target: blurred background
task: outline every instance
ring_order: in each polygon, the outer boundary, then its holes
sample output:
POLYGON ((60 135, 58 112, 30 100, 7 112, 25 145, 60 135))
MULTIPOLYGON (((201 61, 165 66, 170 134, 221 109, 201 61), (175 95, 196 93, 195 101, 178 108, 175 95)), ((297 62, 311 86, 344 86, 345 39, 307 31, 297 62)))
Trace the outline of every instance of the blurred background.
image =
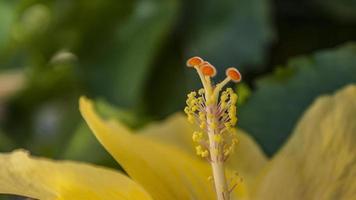
MULTIPOLYGON (((247 0, 121 0, 0 0, 0 152, 6 152, 18 148, 29 149, 32 154, 59 159, 74 159, 112 167, 119 167, 97 142, 84 123, 78 111, 78 99, 80 95, 86 95, 96 100, 97 107, 103 115, 119 118, 133 128, 139 128, 154 120, 160 120, 173 113, 182 110, 185 105, 186 93, 200 87, 197 74, 185 67, 185 62, 190 56, 200 55, 218 68, 217 82, 224 78, 224 69, 235 65, 243 74, 243 84, 231 85, 239 94, 239 127, 248 131, 262 147, 268 156, 273 156, 288 137, 303 111, 320 95, 330 93, 350 83, 356 83, 356 39, 356 0, 247 0)), ((10 199, 3 195, 0 199, 10 199)))

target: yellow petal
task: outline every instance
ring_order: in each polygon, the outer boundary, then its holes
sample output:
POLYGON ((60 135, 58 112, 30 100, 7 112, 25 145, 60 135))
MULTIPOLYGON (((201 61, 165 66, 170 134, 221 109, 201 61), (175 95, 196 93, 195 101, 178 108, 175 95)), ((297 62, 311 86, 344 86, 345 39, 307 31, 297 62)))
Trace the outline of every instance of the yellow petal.
POLYGON ((125 176, 112 170, 87 164, 83 164, 75 162, 65 161, 55 161, 42 158, 30 157, 24 150, 18 150, 11 153, 4 153, 0 154, 0 193, 7 194, 14 194, 42 200, 77 200, 81 199, 90 200, 111 200, 116 199, 125 200, 150 200, 151 198, 143 189, 143 188, 125 176))
POLYGON ((344 199, 342 200, 356 199, 356 85, 346 87, 332 96, 325 96, 318 99, 305 114, 302 118, 289 141, 271 162, 266 169, 259 186, 256 190, 254 199, 273 200, 279 199, 298 200, 302 199, 307 200, 321 199, 325 200, 332 199, 344 199))
POLYGON ((156 140, 174 145, 183 150, 195 156, 195 148, 192 139, 193 132, 199 129, 194 129, 194 127, 188 122, 186 117, 181 113, 177 113, 172 115, 163 121, 153 122, 146 126, 137 133, 145 135, 155 140, 156 140))
POLYGON ((237 171, 245 181, 249 189, 253 185, 257 175, 260 173, 263 168, 267 163, 267 158, 261 149, 255 141, 247 134, 241 130, 237 130, 237 137, 239 141, 236 147, 234 152, 230 158, 227 162, 227 166, 231 169, 233 169, 237 171))
MULTIPOLYGON (((144 128, 139 133, 157 140, 174 145, 183 150, 187 152, 193 156, 197 159, 199 159, 195 152, 194 144, 192 140, 192 135, 195 130, 198 130, 198 128, 193 126, 187 122, 187 118, 181 113, 176 113, 164 121, 163 122, 153 123, 144 128)), ((231 156, 227 163, 227 167, 231 170, 237 171, 247 184, 247 188, 252 183, 255 177, 267 162, 267 158, 259 147, 253 139, 247 134, 241 130, 237 130, 237 137, 239 141, 234 152, 231 156)))
POLYGON ((183 151, 172 145, 162 143, 140 134, 131 134, 131 131, 118 122, 106 122, 97 116, 93 109, 92 103, 87 98, 80 98, 80 109, 83 116, 98 139, 103 145, 120 164, 131 177, 142 185, 152 196, 156 200, 180 200, 184 199, 211 200, 215 199, 215 195, 212 185, 207 179, 211 174, 209 165, 205 162, 198 161, 183 151))

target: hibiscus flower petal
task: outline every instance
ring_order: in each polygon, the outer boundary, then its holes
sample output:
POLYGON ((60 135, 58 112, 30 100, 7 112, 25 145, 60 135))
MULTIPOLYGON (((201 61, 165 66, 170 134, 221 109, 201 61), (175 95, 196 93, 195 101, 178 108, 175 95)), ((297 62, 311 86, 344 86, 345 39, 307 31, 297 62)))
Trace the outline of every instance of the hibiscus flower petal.
POLYGON ((259 187, 256 188, 255 199, 271 200, 280 199, 307 199, 356 199, 356 110, 356 84, 343 89, 332 96, 325 96, 318 98, 301 119, 289 141, 267 166, 260 180, 259 187))
POLYGON ((151 194, 154 199, 158 200, 204 199, 204 200, 215 199, 215 194, 211 183, 207 179, 211 174, 210 167, 207 163, 195 159, 190 155, 183 151, 173 145, 167 144, 153 139, 142 134, 134 134, 126 127, 118 122, 102 120, 95 112, 91 101, 83 97, 80 100, 80 110, 87 123, 101 143, 119 163, 131 177, 142 185, 151 194))
MULTIPOLYGON (((162 141, 176 146, 181 149, 186 151, 197 159, 201 159, 201 157, 197 156, 195 152, 195 148, 192 139, 192 135, 194 131, 199 129, 187 122, 186 116, 181 113, 177 113, 162 122, 152 123, 141 130, 140 133, 156 140, 162 141)), ((258 173, 267 162, 267 158, 259 147, 257 143, 247 134, 241 130, 237 130, 237 138, 239 139, 239 143, 236 147, 234 152, 228 160, 227 164, 227 168, 231 170, 237 171, 240 175, 247 183, 247 188, 258 173)))
POLYGON ((23 150, 17 150, 11 153, 0 153, 0 160, 1 165, 0 170, 0 193, 7 194, 14 194, 41 200, 76 200, 80 199, 93 200, 101 199, 102 200, 122 199, 131 200, 150 200, 151 198, 142 187, 124 175, 113 170, 82 163, 67 161, 56 161, 43 158, 31 157, 23 150))

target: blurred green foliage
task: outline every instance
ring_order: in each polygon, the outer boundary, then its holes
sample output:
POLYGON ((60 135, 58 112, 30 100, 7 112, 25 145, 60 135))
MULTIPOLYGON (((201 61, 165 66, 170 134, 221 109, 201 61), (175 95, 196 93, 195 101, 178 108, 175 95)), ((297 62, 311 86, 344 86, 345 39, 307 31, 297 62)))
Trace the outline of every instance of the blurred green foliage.
POLYGON ((319 95, 328 94, 350 83, 356 83, 356 43, 352 43, 341 46, 335 49, 322 51, 309 56, 302 56, 292 59, 288 62, 286 67, 276 68, 275 73, 267 75, 261 78, 257 79, 256 89, 247 102, 240 109, 239 116, 241 120, 239 125, 255 137, 262 145, 267 153, 271 155, 277 150, 291 133, 297 122, 305 110, 319 95))
MULTIPOLYGON (((114 167, 117 167, 117 164, 106 151, 97 140, 88 127, 85 122, 81 122, 76 131, 74 131, 73 135, 69 142, 66 146, 64 151, 60 157, 62 159, 80 160, 92 163, 114 167)), ((114 118, 121 121, 125 123, 132 128, 142 125, 137 123, 145 119, 140 119, 133 113, 129 111, 121 110, 108 103, 104 100, 96 100, 96 108, 103 117, 110 118, 114 118)))
POLYGON ((218 69, 225 70, 220 66, 229 66, 233 64, 239 66, 244 73, 248 70, 256 70, 261 67, 266 60, 266 47, 270 44, 274 37, 274 33, 271 20, 270 5, 268 0, 227 0, 219 1, 209 0, 207 1, 199 1, 193 2, 192 19, 190 23, 192 28, 192 33, 190 37, 188 36, 189 43, 188 48, 189 55, 200 55, 213 63, 219 63, 218 69))
POLYGON ((355 13, 356 7, 356 1, 352 0, 315 0, 316 4, 322 8, 326 15, 337 20, 344 21, 352 21, 356 20, 356 11, 355 13))
MULTIPOLYGON (((214 33, 215 25, 208 23, 205 17, 212 19, 221 14, 215 12, 215 2, 206 3, 197 1, 190 3, 174 0, 164 1, 158 0, 124 1, 29 1, 1 1, 1 8, 6 10, 1 37, 2 45, 0 55, 1 68, 23 68, 28 77, 27 87, 14 98, 9 107, 13 110, 5 120, 5 129, 16 133, 10 134, 24 146, 27 140, 21 141, 23 126, 27 130, 34 129, 32 119, 43 104, 60 99, 72 110, 76 108, 76 104, 68 105, 84 93, 94 96, 104 97, 115 104, 132 109, 136 112, 155 117, 166 115, 180 108, 192 78, 187 76, 184 66, 184 59, 192 55, 191 47, 199 46, 194 50, 227 52, 226 42, 230 42, 236 38, 233 32, 223 30, 215 36, 209 36, 204 43, 196 44, 194 38, 205 35, 204 31, 214 33), (224 44, 216 47, 203 44, 212 41, 218 42, 217 37, 221 41, 228 39, 224 44), (205 6, 204 16, 197 13, 195 9, 201 10, 200 4, 205 6), (166 95, 162 104, 162 92, 166 95)), ((254 42, 255 48, 242 47, 239 41, 234 41, 244 63, 260 64, 267 45, 271 38, 271 30, 267 3, 263 2, 262 9, 258 1, 251 5, 244 1, 227 1, 222 4, 222 15, 218 18, 224 22, 219 26, 226 29, 232 29, 242 37, 254 42), (242 5, 253 12, 240 12, 242 5), (258 23, 248 23, 250 16, 258 23), (252 25, 251 30, 246 29, 246 25, 252 25), (258 33, 255 37, 249 35, 253 32, 258 33)), ((226 55, 211 55, 207 58, 217 59, 219 64, 224 64, 226 55)), ((231 63, 237 64, 236 59, 230 54, 231 63)), ((72 113, 63 113, 65 119, 72 113)), ((63 127, 67 122, 63 122, 57 127, 63 127)), ((28 132, 26 138, 30 137, 34 134, 28 132)))
POLYGON ((95 139, 81 119, 78 110, 78 99, 81 94, 97 100, 97 106, 102 113, 122 120, 133 128, 139 128, 153 120, 161 119, 174 112, 182 110, 187 93, 200 87, 197 75, 185 67, 185 60, 191 56, 198 55, 210 61, 218 70, 217 80, 224 78, 224 69, 230 66, 237 66, 243 73, 244 83, 237 86, 239 97, 239 126, 255 137, 269 155, 273 154, 288 137, 303 111, 320 95, 332 92, 346 84, 356 81, 356 44, 347 42, 356 40, 356 7, 354 1, 342 0, 310 0, 225 0, 219 1, 185 0, 106 0, 0 0, 0 77, 9 70, 19 70, 25 75, 26 83, 17 93, 0 101, 0 151, 9 151, 16 148, 28 148, 33 154, 56 158, 81 160, 114 167, 118 167, 95 139))

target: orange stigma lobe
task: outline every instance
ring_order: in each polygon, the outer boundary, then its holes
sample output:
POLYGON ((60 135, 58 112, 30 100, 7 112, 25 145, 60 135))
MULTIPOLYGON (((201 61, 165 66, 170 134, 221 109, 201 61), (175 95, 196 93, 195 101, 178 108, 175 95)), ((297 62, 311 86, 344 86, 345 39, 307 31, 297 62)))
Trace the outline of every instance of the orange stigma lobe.
POLYGON ((189 67, 191 67, 198 66, 204 62, 203 59, 197 56, 196 56, 194 57, 193 57, 189 59, 188 58, 187 65, 189 67))
POLYGON ((212 77, 216 75, 216 71, 215 67, 210 64, 211 63, 206 62, 204 63, 200 66, 200 69, 203 75, 207 76, 212 77))
POLYGON ((240 73, 236 68, 231 67, 227 69, 226 72, 226 76, 230 78, 233 82, 240 82, 242 77, 240 73))

